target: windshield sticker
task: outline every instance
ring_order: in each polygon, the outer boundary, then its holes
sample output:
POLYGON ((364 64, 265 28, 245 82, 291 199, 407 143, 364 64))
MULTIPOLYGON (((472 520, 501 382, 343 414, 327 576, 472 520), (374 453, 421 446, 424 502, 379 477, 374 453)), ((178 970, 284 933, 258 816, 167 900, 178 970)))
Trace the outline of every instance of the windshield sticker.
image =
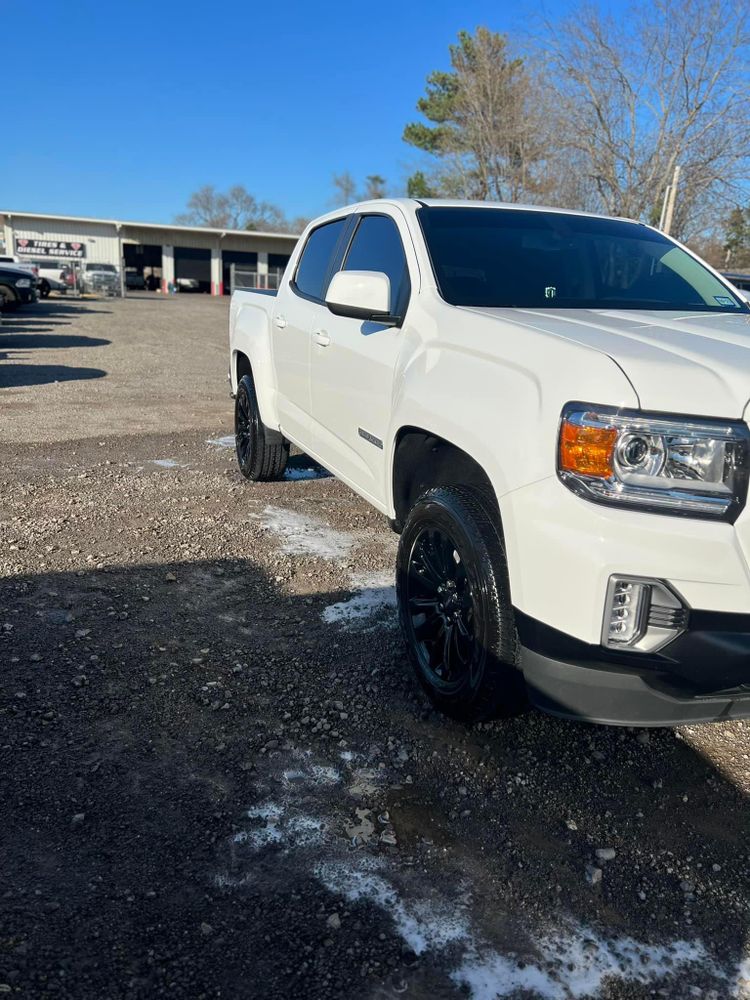
POLYGON ((728 296, 719 295, 715 295, 714 298, 719 305, 731 307, 737 305, 732 298, 728 296))

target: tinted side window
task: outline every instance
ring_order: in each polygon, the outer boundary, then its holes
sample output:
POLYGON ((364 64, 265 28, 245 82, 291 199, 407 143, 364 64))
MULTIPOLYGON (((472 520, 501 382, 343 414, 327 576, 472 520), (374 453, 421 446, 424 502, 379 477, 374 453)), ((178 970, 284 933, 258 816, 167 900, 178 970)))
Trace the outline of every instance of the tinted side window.
POLYGON ((345 218, 323 225, 313 231, 308 238, 298 265, 294 281, 298 289, 304 294, 322 300, 325 290, 323 286, 332 256, 346 223, 345 218))
POLYGON ((366 216, 360 221, 345 261, 344 270, 365 270, 383 272, 389 277, 391 289, 390 310, 392 314, 404 315, 410 292, 410 285, 406 257, 397 227, 393 220, 385 216, 366 216))

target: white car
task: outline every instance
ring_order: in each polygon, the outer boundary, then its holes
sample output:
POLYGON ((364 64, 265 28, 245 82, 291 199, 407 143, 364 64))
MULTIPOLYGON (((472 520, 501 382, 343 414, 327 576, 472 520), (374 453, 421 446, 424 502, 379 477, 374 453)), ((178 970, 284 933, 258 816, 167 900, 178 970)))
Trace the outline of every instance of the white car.
POLYGON ((401 625, 416 674, 436 706, 454 716, 472 721, 515 710, 527 700, 552 714, 612 724, 663 725, 750 716, 750 511, 747 506, 750 459, 750 306, 725 279, 688 250, 656 230, 636 222, 557 210, 471 202, 380 200, 339 210, 311 223, 299 241, 277 294, 238 290, 231 299, 230 366, 239 468, 251 481, 281 478, 292 442, 311 455, 389 518, 400 535, 396 577, 401 625))

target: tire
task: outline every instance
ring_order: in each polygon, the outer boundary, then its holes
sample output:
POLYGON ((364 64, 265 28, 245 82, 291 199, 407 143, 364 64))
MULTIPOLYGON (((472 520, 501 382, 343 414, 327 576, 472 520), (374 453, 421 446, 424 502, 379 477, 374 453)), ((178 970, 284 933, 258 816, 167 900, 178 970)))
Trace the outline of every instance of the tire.
POLYGON ((18 308, 19 302, 16 294, 10 286, 0 285, 0 307, 5 311, 12 311, 18 308))
POLYGON ((39 294, 41 298, 47 298, 50 293, 50 287, 49 283, 44 279, 39 286, 39 294))
POLYGON ((483 492, 469 487, 437 487, 423 494, 409 513, 400 537, 397 561, 397 596, 401 626, 416 677, 438 711, 467 723, 516 714, 527 704, 520 665, 520 650, 511 601, 507 563, 499 532, 483 492))
POLYGON ((288 441, 281 439, 281 443, 268 443, 269 431, 261 421, 256 392, 251 375, 246 374, 239 381, 235 403, 235 436, 237 460, 242 475, 253 481, 274 481, 282 479, 288 461, 290 446, 288 441))

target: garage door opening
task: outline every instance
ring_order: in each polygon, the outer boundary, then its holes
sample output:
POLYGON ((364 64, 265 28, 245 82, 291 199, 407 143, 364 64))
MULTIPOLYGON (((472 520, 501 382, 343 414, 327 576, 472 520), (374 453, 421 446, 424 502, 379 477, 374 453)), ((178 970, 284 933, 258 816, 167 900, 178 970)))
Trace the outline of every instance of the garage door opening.
POLYGON ((124 243, 123 249, 126 291, 146 289, 150 291, 156 291, 161 287, 162 273, 162 245, 149 245, 130 243, 124 243))
POLYGON ((202 292, 211 294, 211 250, 205 249, 174 247, 174 256, 175 280, 179 292, 202 292))

